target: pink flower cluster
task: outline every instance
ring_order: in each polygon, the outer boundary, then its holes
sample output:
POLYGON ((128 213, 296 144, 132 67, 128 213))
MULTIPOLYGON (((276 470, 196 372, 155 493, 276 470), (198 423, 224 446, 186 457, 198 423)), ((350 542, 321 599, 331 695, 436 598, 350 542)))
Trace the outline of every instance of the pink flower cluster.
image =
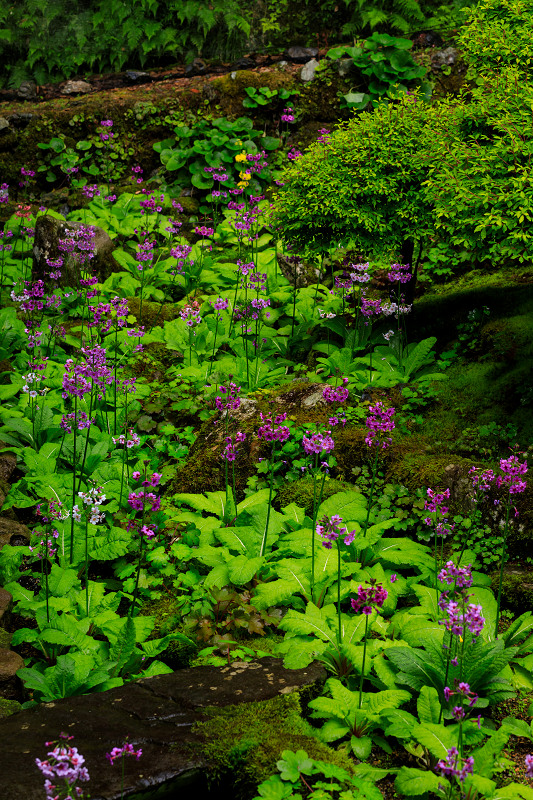
POLYGON ((390 408, 386 409, 380 400, 373 406, 369 406, 369 413, 365 423, 369 431, 365 439, 365 443, 370 447, 374 446, 386 449, 392 442, 392 438, 383 435, 390 432, 395 429, 395 424, 392 418, 395 413, 395 408, 390 408))
POLYGON ((260 412, 261 421, 264 424, 259 427, 257 432, 258 438, 271 442, 277 441, 282 442, 286 441, 290 435, 290 429, 282 424, 287 418, 286 412, 273 418, 272 415, 269 417, 265 416, 260 412))
POLYGON ((235 461, 237 454, 237 445, 243 442, 246 438, 246 434, 242 432, 238 432, 233 436, 229 436, 225 437, 226 445, 222 454, 222 457, 226 459, 229 463, 235 461))
POLYGON ((140 437, 135 433, 133 429, 129 429, 129 439, 125 434, 121 434, 117 437, 112 437, 113 441, 115 445, 119 444, 123 446, 125 445, 128 450, 140 444, 140 437))
POLYGON ((472 774, 474 766, 474 757, 469 757, 465 759, 462 767, 457 766, 460 764, 459 752, 456 747, 452 747, 447 752, 446 760, 441 759, 435 768, 436 771, 440 772, 441 776, 449 778, 456 777, 462 785, 468 774, 472 774))
POLYGON ((327 386, 324 388, 322 396, 329 403, 337 402, 341 403, 347 401, 349 394, 349 389, 347 388, 348 378, 343 378, 342 382, 342 386, 337 387, 327 386))
POLYGON ((388 278, 390 282, 394 282, 405 283, 412 279, 411 268, 409 264, 404 265, 397 263, 393 263, 390 268, 390 272, 388 274, 388 278))
POLYGON ((322 544, 327 549, 331 549, 333 543, 338 541, 339 537, 344 537, 344 545, 350 545, 354 541, 355 535, 355 530, 348 532, 346 526, 339 527, 343 520, 339 515, 332 515, 329 519, 326 515, 316 524, 316 532, 323 540, 322 544))
POLYGON ((240 406, 240 402, 239 394, 242 389, 232 382, 227 387, 223 386, 219 386, 220 395, 215 400, 216 408, 221 411, 228 409, 235 410, 240 406), (223 396, 227 394, 227 397, 223 396))
MULTIPOLYGON (((62 795, 65 800, 83 797, 82 789, 76 785, 78 781, 88 781, 90 777, 87 769, 84 765, 85 761, 84 757, 78 752, 77 748, 66 744, 58 744, 47 754, 47 760, 36 758, 35 763, 46 779, 44 785, 46 796, 50 800, 59 800, 62 795), (63 790, 57 786, 57 779, 64 782, 67 794, 63 795, 63 790)), ((61 739, 73 739, 62 733, 61 739)), ((52 746, 55 742, 45 742, 46 746, 52 746)))
POLYGON ((132 744, 125 742, 122 747, 114 747, 110 753, 106 753, 106 757, 113 766, 114 761, 121 757, 123 758, 126 756, 134 756, 136 759, 138 761, 142 754, 142 750, 140 747, 137 751, 134 749, 132 744))
POLYGON ((332 431, 327 431, 324 433, 317 432, 313 434, 309 431, 307 431, 307 436, 303 435, 302 443, 306 454, 310 455, 314 454, 318 455, 322 453, 330 453, 334 448, 334 441, 330 435, 332 431))
POLYGON ((453 533, 456 524, 451 524, 447 522, 446 517, 448 513, 448 507, 443 505, 444 501, 449 499, 451 490, 447 489, 440 494, 428 487, 427 492, 429 499, 425 501, 424 509, 431 512, 434 516, 429 518, 429 516, 424 519, 425 524, 434 528, 437 535, 446 536, 453 533))
POLYGON ((367 588, 359 586, 357 592, 357 597, 351 599, 351 605, 353 610, 357 613, 362 613, 366 615, 370 615, 373 609, 379 612, 388 596, 388 592, 380 583, 374 583, 367 588))

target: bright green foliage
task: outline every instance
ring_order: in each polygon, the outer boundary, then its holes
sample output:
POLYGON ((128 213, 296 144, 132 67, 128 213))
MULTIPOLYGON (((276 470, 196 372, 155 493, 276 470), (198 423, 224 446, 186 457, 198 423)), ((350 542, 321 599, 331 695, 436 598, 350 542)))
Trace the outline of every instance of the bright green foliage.
POLYGON ((383 105, 344 124, 328 137, 327 142, 314 144, 287 172, 285 185, 277 194, 276 217, 289 241, 316 251, 325 251, 334 243, 343 244, 350 242, 367 255, 400 250, 404 241, 426 238, 431 231, 433 220, 432 209, 422 190, 422 184, 428 171, 422 144, 429 137, 442 136, 442 129, 452 124, 451 109, 447 103, 431 106, 412 98, 405 98, 395 105, 383 105))
POLYGON ((473 73, 482 75, 499 74, 504 67, 517 67, 522 77, 530 80, 533 75, 533 55, 531 49, 531 42, 533 34, 533 0, 483 0, 467 13, 467 23, 460 33, 458 42, 473 73))
POLYGON ((426 68, 415 63, 409 51, 413 45, 412 40, 375 33, 364 42, 363 47, 337 47, 328 51, 327 57, 334 60, 347 56, 353 57, 353 63, 367 79, 367 90, 362 93, 351 92, 343 96, 344 107, 358 109, 374 105, 382 98, 395 98, 407 92, 407 84, 423 77, 426 73, 426 68))
POLYGON ((428 172, 424 187, 427 202, 434 207, 435 225, 439 238, 439 244, 430 251, 430 258, 435 264, 449 265, 471 260, 496 264, 509 261, 522 263, 531 259, 533 252, 533 235, 531 227, 533 216, 533 198, 530 182, 530 161, 533 150, 533 121, 530 113, 533 100, 533 85, 521 82, 520 71, 508 69, 496 82, 490 77, 473 91, 472 101, 456 111, 457 128, 447 141, 434 139, 428 149, 428 172))
POLYGON ((280 774, 272 775, 258 786, 258 794, 253 800, 301 800, 302 795, 298 791, 304 788, 302 780, 306 786, 312 785, 314 791, 312 796, 324 800, 353 800, 357 798, 369 800, 379 800, 382 796, 378 788, 369 780, 352 776, 343 768, 331 763, 314 760, 303 750, 296 751, 284 750, 281 758, 276 765, 280 774))

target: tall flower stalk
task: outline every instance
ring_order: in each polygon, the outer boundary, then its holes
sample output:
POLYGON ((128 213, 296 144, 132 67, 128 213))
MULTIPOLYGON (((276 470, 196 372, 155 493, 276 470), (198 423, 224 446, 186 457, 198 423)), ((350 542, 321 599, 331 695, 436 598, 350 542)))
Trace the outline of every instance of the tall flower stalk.
MULTIPOLYGON (((503 573, 506 557, 507 538, 508 536, 511 508, 513 508, 513 495, 524 492, 527 487, 527 482, 522 478, 527 473, 528 469, 527 460, 521 463, 517 455, 513 454, 507 459, 500 459, 500 468, 503 474, 502 476, 496 476, 495 483, 497 487, 504 487, 508 489, 506 499, 504 528, 503 531, 503 540, 500 561, 500 567, 498 583, 497 604, 497 609, 494 634, 497 638, 499 624, 502 588, 503 573)), ((514 516, 518 517, 518 511, 514 507, 514 516)))
POLYGON ((392 442, 391 437, 386 435, 394 430, 395 424, 392 418, 395 413, 395 408, 385 408, 382 402, 378 401, 374 406, 369 406, 369 413, 365 423, 368 431, 365 441, 371 452, 373 448, 375 453, 371 468, 372 474, 367 510, 365 521, 363 526, 362 535, 365 536, 367 530, 373 503, 374 492, 378 468, 378 461, 380 452, 387 449, 392 442))
MULTIPOLYGON (((141 488, 131 492, 128 497, 128 504, 135 514, 134 518, 128 522, 127 530, 135 532, 139 539, 139 546, 136 576, 132 601, 129 612, 129 617, 134 615, 137 599, 140 575, 145 540, 152 540, 157 534, 158 527, 151 519, 152 514, 160 510, 161 500, 154 492, 147 489, 155 488, 159 485, 162 475, 158 473, 154 473, 149 477, 146 472, 142 477, 141 472, 137 471, 132 474, 133 481, 140 482, 141 488)), ((146 467, 149 462, 144 462, 146 467)))
POLYGON ((120 758, 121 760, 121 800, 123 800, 124 796, 125 766, 125 760, 126 756, 135 757, 138 762, 142 754, 142 749, 140 748, 136 751, 131 743, 126 742, 120 747, 115 747, 108 753, 106 753, 106 757, 112 766, 116 760, 120 758))
POLYGON ((455 524, 450 524, 446 518, 449 508, 442 504, 450 498, 450 490, 448 489, 440 493, 428 487, 427 494, 429 499, 425 501, 424 509, 430 513, 424 520, 425 524, 433 528, 434 544, 434 585, 436 596, 438 592, 438 574, 443 558, 443 552, 444 538, 452 533, 455 527, 455 524), (439 536, 440 538, 440 556, 438 546, 439 536))
POLYGON ((271 443, 270 472, 270 477, 269 494, 266 521, 261 543, 260 552, 261 557, 265 554, 267 545, 269 523, 270 519, 274 478, 274 473, 276 446, 278 442, 283 443, 290 437, 290 431, 288 427, 283 425, 287 417, 286 413, 281 414, 276 416, 270 415, 270 417, 265 416, 260 412, 261 420, 263 424, 259 427, 257 432, 258 438, 271 443))
POLYGON ((367 588, 359 585, 356 597, 351 599, 351 606, 355 613, 361 613, 365 615, 365 630, 363 640, 363 654, 361 674, 359 687, 358 708, 362 708, 362 694, 366 660, 367 642, 369 630, 369 618, 374 609, 378 614, 388 596, 388 591, 380 584, 373 580, 367 588))
MULTIPOLYGON (((312 531, 311 554, 312 563, 311 570, 311 598, 314 598, 315 572, 315 530, 318 507, 320 506, 328 464, 325 461, 325 467, 322 471, 322 476, 318 498, 317 497, 317 486, 320 474, 319 466, 319 459, 322 459, 334 449, 334 441, 331 436, 331 431, 329 430, 323 433, 318 431, 314 433, 307 431, 302 440, 302 444, 306 453, 314 458, 314 463, 312 471, 313 483, 313 514, 312 531)), ((324 467, 324 461, 321 466, 324 467)))
MULTIPOLYGON (((333 544, 336 543, 337 551, 337 610, 338 626, 337 639, 339 647, 342 643, 341 595, 341 538, 343 537, 344 544, 348 546, 352 544, 355 537, 355 530, 348 532, 346 526, 340 527, 343 519, 338 515, 333 515, 330 519, 326 515, 316 526, 316 532, 322 539, 323 546, 327 549, 331 549, 333 544)), ((311 598, 313 595, 313 587, 311 590, 311 598)))

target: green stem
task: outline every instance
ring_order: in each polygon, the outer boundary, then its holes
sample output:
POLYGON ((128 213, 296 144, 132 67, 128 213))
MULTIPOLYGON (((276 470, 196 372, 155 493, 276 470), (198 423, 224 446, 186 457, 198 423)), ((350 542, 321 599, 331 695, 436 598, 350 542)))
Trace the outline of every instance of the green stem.
POLYGON ((362 691, 364 676, 366 656, 367 643, 368 623, 368 616, 370 615, 365 615, 365 629, 364 636, 363 655, 361 676, 360 680, 359 691, 358 708, 360 709, 362 706, 362 691))
MULTIPOLYGON (((76 493, 75 491, 76 485, 76 455, 77 433, 77 427, 76 423, 77 415, 77 395, 74 396, 74 422, 73 433, 74 437, 73 450, 73 475, 72 498, 72 508, 75 504, 76 493)), ((73 559, 74 537, 74 517, 72 512, 71 514, 70 548, 70 562, 72 565, 73 559)))
POLYGON ((86 518, 85 531, 85 583, 86 605, 86 616, 89 617, 89 585, 88 568, 89 564, 88 553, 88 522, 86 518))
POLYGON ((341 601, 340 597, 341 591, 341 557, 340 540, 341 539, 337 538, 337 604, 338 626, 338 645, 340 646, 342 643, 342 633, 341 610, 341 601))
POLYGON ((499 623, 502 588, 503 572, 505 562, 506 548, 511 503, 510 493, 507 502, 507 506, 506 515, 503 538, 499 576, 497 600, 497 610, 494 637, 496 639, 498 635, 498 629, 499 623))
POLYGON ((275 453, 276 443, 276 439, 272 443, 271 465, 269 495, 267 511, 267 515, 260 552, 260 557, 265 554, 267 542, 269 522, 271 510, 271 505, 273 489, 274 475, 273 477, 275 453))

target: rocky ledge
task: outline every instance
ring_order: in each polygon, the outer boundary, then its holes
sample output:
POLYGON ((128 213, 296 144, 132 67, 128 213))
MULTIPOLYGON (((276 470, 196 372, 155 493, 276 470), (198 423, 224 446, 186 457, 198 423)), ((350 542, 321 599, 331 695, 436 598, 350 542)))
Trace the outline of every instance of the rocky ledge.
POLYGON ((179 796, 181 800, 205 795, 208 765, 201 749, 202 738, 193 728, 194 723, 204 720, 203 710, 268 700, 312 687, 325 678, 322 666, 315 664, 301 670, 286 670, 279 659, 268 657, 252 663, 236 662, 226 667, 197 667, 138 681, 109 691, 64 699, 15 714, 0 722, 0 737, 3 744, 0 754, 0 774, 2 778, 2 800, 44 797, 43 779, 35 764, 35 757, 45 758, 47 749, 44 742, 57 739, 61 731, 74 736, 73 743, 85 757, 90 776, 89 790, 92 800, 118 800, 121 796, 121 765, 110 765, 105 756, 113 747, 122 745, 126 739, 137 749, 142 748, 142 759, 125 759, 124 798, 139 800, 152 797, 162 798, 179 796))

